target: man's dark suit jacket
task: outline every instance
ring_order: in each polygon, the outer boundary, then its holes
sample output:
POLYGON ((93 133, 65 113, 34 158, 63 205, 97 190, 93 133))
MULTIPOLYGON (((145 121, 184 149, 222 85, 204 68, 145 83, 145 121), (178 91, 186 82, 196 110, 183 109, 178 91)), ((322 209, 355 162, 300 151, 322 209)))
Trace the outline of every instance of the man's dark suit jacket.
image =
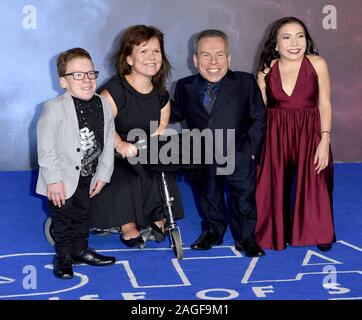
MULTIPOLYGON (((248 155, 257 163, 258 161, 265 133, 266 123, 266 114, 262 96, 256 81, 253 75, 245 72, 234 72, 229 70, 223 79, 222 86, 217 98, 213 109, 210 115, 206 110, 199 99, 198 88, 198 83, 200 75, 194 75, 181 79, 177 82, 173 101, 171 101, 172 108, 171 115, 171 121, 180 121, 185 120, 189 129, 197 129, 202 130, 206 128, 217 129, 235 129, 235 148, 236 160, 238 160, 238 154, 248 155)), ((224 134, 226 135, 226 130, 224 130, 224 134)))

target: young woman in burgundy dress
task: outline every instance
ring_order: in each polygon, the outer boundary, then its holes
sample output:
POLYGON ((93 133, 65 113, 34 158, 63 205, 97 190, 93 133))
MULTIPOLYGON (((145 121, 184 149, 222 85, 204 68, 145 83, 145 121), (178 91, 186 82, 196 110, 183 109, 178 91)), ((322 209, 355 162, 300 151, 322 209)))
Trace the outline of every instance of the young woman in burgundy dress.
POLYGON ((321 252, 330 250, 335 239, 332 199, 333 183, 333 166, 330 145, 332 122, 332 109, 330 97, 330 80, 326 61, 315 51, 314 44, 304 23, 295 17, 284 17, 275 22, 271 29, 260 58, 258 72, 258 81, 267 109, 267 133, 260 165, 258 169, 256 196, 258 215, 256 231, 256 240, 263 249, 284 250, 287 245, 298 246, 316 245, 321 252))

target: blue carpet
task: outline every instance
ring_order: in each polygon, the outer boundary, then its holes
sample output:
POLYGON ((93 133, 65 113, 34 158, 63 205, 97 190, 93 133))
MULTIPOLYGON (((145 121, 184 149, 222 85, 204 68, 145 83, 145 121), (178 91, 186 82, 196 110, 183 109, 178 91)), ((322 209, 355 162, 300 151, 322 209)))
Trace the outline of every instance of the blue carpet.
POLYGON ((313 247, 289 247, 281 252, 267 251, 266 256, 260 259, 252 259, 244 257, 234 249, 230 233, 226 234, 223 245, 206 252, 198 252, 189 249, 190 244, 196 239, 200 231, 199 219, 191 191, 187 183, 179 182, 185 208, 186 218, 178 222, 182 235, 184 250, 184 260, 177 260, 167 240, 163 243, 148 242, 144 250, 131 250, 120 243, 118 235, 90 236, 90 246, 102 252, 117 256, 116 266, 98 268, 82 265, 74 267, 75 277, 71 280, 62 281, 53 277, 50 267, 53 254, 53 249, 44 238, 42 226, 46 217, 45 200, 34 193, 37 172, 0 172, 0 180, 3 190, 0 195, 0 300, 18 299, 27 300, 46 300, 93 299, 130 300, 135 299, 158 300, 299 300, 362 299, 362 164, 335 164, 335 181, 334 202, 337 242, 329 253, 321 253, 313 247))

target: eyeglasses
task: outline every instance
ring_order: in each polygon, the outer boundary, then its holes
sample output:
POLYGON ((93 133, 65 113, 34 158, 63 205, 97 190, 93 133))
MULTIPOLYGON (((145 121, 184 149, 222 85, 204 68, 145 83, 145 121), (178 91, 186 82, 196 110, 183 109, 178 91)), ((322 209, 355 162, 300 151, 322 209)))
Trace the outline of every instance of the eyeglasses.
POLYGON ((83 80, 85 77, 86 74, 89 80, 94 80, 98 78, 99 71, 90 71, 88 72, 74 72, 65 74, 62 76, 72 76, 74 80, 83 80))

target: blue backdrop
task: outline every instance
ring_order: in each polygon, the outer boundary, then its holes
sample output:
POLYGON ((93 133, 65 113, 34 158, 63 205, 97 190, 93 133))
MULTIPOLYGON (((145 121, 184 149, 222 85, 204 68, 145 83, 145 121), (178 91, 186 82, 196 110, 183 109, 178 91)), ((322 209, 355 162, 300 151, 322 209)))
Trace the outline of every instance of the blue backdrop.
POLYGON ((83 47, 90 51, 97 69, 100 70, 100 84, 113 73, 109 60, 121 32, 130 25, 139 23, 157 25, 166 35, 166 50, 173 66, 172 78, 169 83, 171 94, 175 80, 194 72, 191 62, 192 48, 191 37, 200 30, 207 28, 222 28, 231 38, 232 68, 254 72, 261 45, 267 29, 271 22, 285 15, 294 15, 304 20, 309 28, 321 54, 329 63, 333 87, 334 121, 333 145, 335 161, 362 161, 362 147, 360 140, 362 133, 362 84, 360 80, 362 48, 360 32, 362 28, 362 8, 357 1, 332 0, 328 1, 266 0, 130 0, 2 0, 0 4, 1 69, 0 114, 0 170, 26 170, 37 167, 35 127, 44 101, 61 93, 58 83, 55 65, 57 55, 62 51, 75 46, 83 47))

